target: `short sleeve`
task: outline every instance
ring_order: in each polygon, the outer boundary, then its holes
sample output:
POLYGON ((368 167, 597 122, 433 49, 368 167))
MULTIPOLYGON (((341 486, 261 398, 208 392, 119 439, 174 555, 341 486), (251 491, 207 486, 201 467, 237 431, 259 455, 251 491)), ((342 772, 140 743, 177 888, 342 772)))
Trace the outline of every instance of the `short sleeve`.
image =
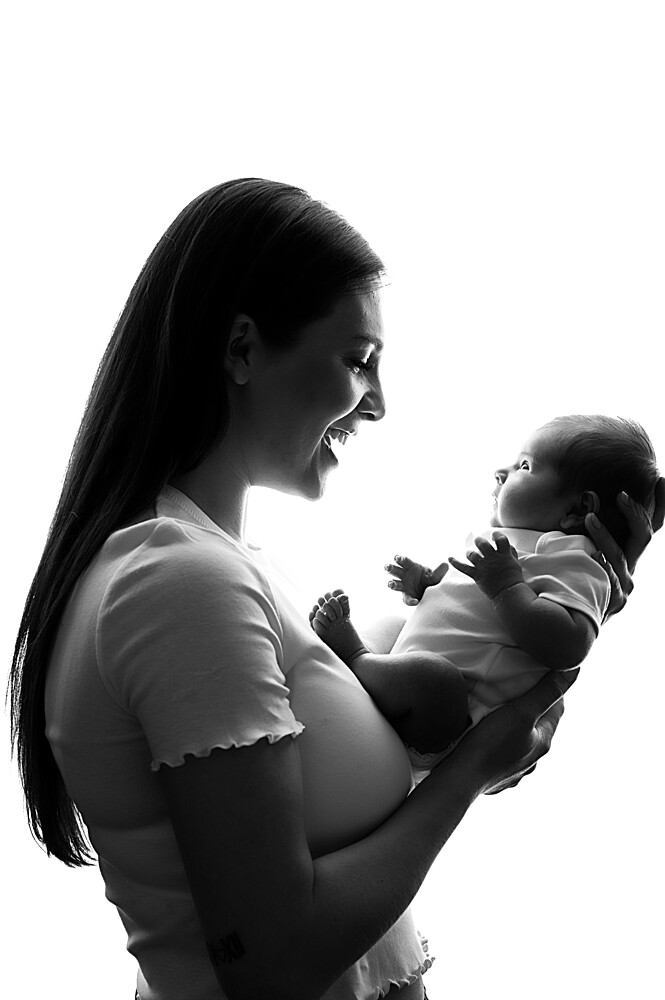
POLYGON ((98 670, 108 693, 122 709, 137 719, 150 747, 153 771, 163 763, 173 766, 184 762, 185 755, 206 756, 215 748, 248 746, 265 737, 272 743, 286 736, 297 736, 304 728, 292 713, 283 665, 282 630, 269 586, 250 556, 223 536, 169 519, 160 519, 146 541, 125 560, 110 583, 100 608, 96 637, 98 670))
POLYGON ((600 628, 609 602, 610 584, 608 576, 602 568, 591 556, 595 546, 583 536, 568 536, 558 532, 544 533, 538 542, 535 554, 526 557, 530 577, 529 584, 539 596, 573 610, 581 611, 591 618, 597 632, 600 628))

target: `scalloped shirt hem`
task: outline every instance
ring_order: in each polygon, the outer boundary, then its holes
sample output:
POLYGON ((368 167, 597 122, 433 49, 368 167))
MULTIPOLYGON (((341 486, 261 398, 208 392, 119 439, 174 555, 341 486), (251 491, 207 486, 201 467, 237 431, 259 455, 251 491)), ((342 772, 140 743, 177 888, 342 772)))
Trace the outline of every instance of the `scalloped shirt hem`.
POLYGON ((269 744, 273 744, 287 737, 296 738, 304 731, 305 727, 302 723, 297 723, 295 730, 291 729, 281 733, 265 733, 250 737, 243 737, 221 741, 195 750, 187 750, 175 757, 168 759, 164 757, 152 759, 150 767, 151 771, 156 772, 163 765, 174 767, 184 765, 186 757, 191 756, 195 758, 208 758, 214 749, 228 749, 248 747, 256 744, 262 739, 267 739, 269 744))
POLYGON ((413 984, 427 971, 433 966, 434 958, 427 957, 415 972, 399 978, 400 979, 391 978, 380 987, 378 988, 377 992, 371 995, 367 1000, 381 1000, 388 995, 389 991, 394 987, 400 989, 413 984))

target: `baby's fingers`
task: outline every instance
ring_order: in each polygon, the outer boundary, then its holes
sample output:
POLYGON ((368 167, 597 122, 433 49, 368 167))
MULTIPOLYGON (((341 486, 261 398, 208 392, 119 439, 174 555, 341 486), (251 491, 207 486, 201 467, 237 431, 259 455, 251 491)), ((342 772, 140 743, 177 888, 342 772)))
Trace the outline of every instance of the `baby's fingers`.
POLYGON ((449 557, 449 563, 456 569, 468 576, 475 579, 476 573, 476 567, 460 561, 453 557, 449 557))
POLYGON ((434 570, 427 570, 426 573, 429 581, 433 584, 438 584, 447 573, 449 569, 449 563, 446 561, 437 566, 434 570))
POLYGON ((516 551, 510 543, 509 539, 502 533, 497 531, 498 532, 493 532, 493 539, 495 543, 497 551, 503 553, 509 553, 516 556, 516 551))
POLYGON ((473 541, 481 555, 485 557, 492 556, 499 549, 497 544, 497 549, 486 539, 482 537, 478 537, 473 541))
POLYGON ((415 565, 411 559, 405 556, 395 555, 394 561, 385 565, 384 569, 391 575, 401 579, 404 574, 415 565))
POLYGON ((402 599, 405 604, 409 606, 413 606, 419 603, 418 599, 406 592, 404 584, 399 579, 392 579, 388 581, 387 586, 395 592, 403 593, 402 599))

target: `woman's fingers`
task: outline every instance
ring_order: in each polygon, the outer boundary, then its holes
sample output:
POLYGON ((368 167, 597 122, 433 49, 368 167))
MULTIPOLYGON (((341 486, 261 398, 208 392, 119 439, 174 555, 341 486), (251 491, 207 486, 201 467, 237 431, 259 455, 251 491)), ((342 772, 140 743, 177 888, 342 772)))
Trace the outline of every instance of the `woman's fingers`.
MULTIPOLYGON (((628 522, 630 533, 624 546, 626 562, 630 573, 634 573, 635 565, 650 541, 655 529, 650 521, 646 511, 642 505, 636 504, 625 492, 618 495, 617 500, 617 506, 628 522)), ((662 511, 657 509, 656 513, 662 524, 662 511)))
POLYGON ((548 752, 555 732, 564 710, 563 696, 580 673, 578 668, 568 671, 550 671, 530 690, 491 713, 467 733, 452 753, 467 758, 468 765, 480 776, 481 791, 494 793, 515 785, 526 774, 531 772, 540 758, 548 752))
POLYGON ((536 769, 537 763, 534 763, 532 766, 506 780, 501 782, 485 791, 485 795, 493 795, 503 791, 517 786, 524 776, 531 773, 536 769))
POLYGON ((548 715, 548 722, 555 718, 557 723, 563 711, 562 697, 579 676, 579 667, 571 670, 561 671, 550 670, 544 678, 530 690, 513 701, 510 704, 519 710, 522 715, 532 718, 536 725, 548 715))
POLYGON ((655 507, 654 514, 652 518, 652 526, 654 533, 662 528, 665 519, 665 477, 660 477, 655 489, 655 507))
MULTIPOLYGON (((599 550, 604 556, 616 575, 620 588, 626 596, 630 594, 633 588, 632 578, 624 552, 604 525, 594 513, 585 515, 585 525, 589 534, 599 550)), ((641 546, 640 553, 646 545, 645 541, 641 546)))

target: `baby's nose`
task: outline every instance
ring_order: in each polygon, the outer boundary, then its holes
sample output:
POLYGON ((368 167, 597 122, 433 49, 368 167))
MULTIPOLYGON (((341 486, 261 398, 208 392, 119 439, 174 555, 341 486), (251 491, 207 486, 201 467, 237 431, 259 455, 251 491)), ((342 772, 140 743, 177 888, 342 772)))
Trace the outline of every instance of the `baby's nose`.
POLYGON ((502 486, 507 477, 507 469, 499 469, 494 472, 494 477, 497 482, 502 486))

